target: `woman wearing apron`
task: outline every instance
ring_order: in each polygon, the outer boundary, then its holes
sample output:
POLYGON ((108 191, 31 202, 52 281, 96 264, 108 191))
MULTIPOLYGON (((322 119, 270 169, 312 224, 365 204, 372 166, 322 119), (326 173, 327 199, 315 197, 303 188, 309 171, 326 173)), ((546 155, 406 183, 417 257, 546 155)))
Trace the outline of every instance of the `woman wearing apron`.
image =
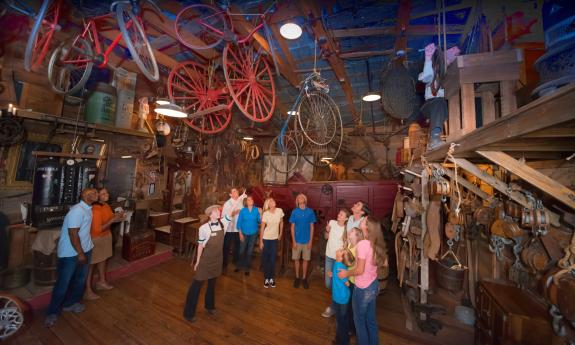
POLYGON ((196 273, 188 292, 186 302, 184 308, 184 318, 192 323, 196 320, 195 315, 199 294, 204 281, 208 281, 205 297, 205 307, 209 314, 215 314, 215 286, 216 278, 222 273, 223 255, 224 227, 219 219, 221 214, 221 209, 220 205, 212 205, 205 210, 205 214, 209 216, 210 220, 199 228, 199 237, 196 263, 193 266, 196 273))

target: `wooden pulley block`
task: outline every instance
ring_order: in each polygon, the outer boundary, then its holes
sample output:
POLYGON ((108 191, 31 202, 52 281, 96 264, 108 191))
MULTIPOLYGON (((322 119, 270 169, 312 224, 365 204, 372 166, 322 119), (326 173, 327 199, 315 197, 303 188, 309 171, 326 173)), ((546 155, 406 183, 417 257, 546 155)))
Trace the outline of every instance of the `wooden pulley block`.
POLYGON ((505 203, 505 211, 506 215, 511 217, 517 219, 521 218, 523 207, 513 201, 507 200, 505 203))
POLYGON ((456 228, 454 224, 450 222, 449 222, 445 224, 444 229, 445 234, 448 239, 454 239, 457 235, 457 233, 456 228))
POLYGON ((525 228, 531 228, 535 225, 535 221, 533 211, 535 210, 524 208, 523 209, 521 215, 521 226, 525 228))
POLYGON ((449 223, 453 224, 454 225, 459 225, 464 224, 464 214, 460 212, 460 213, 456 215, 456 212, 452 210, 452 211, 449 212, 448 219, 449 223))
POLYGON ((503 221, 503 231, 505 235, 505 237, 509 238, 513 238, 523 236, 525 235, 525 232, 516 222, 512 221, 503 221))
POLYGON ((550 225, 549 224, 549 219, 548 214, 545 210, 539 209, 537 209, 533 211, 534 224, 537 226, 542 226, 542 227, 550 225))
POLYGON ((559 285, 557 288, 557 304, 561 312, 562 316, 571 322, 575 322, 575 277, 571 274, 565 274, 559 281, 559 285))
POLYGON ((494 215, 493 209, 488 207, 480 207, 475 210, 473 216, 476 223, 481 225, 488 226, 490 225, 493 219, 494 215))
POLYGON ((522 250, 520 256, 523 263, 533 271, 543 271, 548 266, 549 262, 549 258, 544 250, 541 245, 534 243, 526 248, 522 250))
POLYGON ((436 195, 450 195, 451 191, 451 189, 449 181, 443 179, 441 180, 437 180, 431 181, 431 194, 436 195))
POLYGON ((503 220, 501 219, 497 219, 491 224, 490 228, 490 232, 493 236, 494 235, 501 237, 506 237, 505 232, 504 234, 505 223, 507 223, 503 220))
POLYGON ((506 215, 505 212, 504 206, 500 204, 494 208, 494 219, 504 219, 506 215))

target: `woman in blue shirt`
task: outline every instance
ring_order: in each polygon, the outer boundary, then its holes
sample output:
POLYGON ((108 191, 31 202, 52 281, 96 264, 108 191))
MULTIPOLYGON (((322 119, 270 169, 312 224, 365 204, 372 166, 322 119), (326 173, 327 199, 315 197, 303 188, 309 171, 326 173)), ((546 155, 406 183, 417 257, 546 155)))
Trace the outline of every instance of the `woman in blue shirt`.
POLYGON ((246 276, 248 276, 250 268, 254 246, 258 235, 259 225, 261 222, 260 210, 256 207, 254 207, 254 202, 253 197, 249 196, 244 201, 244 208, 242 208, 238 216, 236 227, 239 231, 240 241, 240 260, 238 264, 238 268, 243 268, 246 276))

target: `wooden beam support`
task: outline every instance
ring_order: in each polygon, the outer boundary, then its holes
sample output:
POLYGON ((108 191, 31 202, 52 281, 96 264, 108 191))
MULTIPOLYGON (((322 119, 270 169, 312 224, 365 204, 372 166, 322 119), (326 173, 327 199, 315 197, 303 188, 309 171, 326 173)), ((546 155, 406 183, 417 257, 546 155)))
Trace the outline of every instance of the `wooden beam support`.
POLYGON ((553 197, 565 204, 575 210, 575 192, 536 170, 506 154, 502 152, 494 151, 477 151, 477 153, 504 168, 514 174, 553 197))
MULTIPOLYGON (((458 176, 458 183, 481 198, 485 200, 490 201, 493 197, 482 190, 470 182, 462 176, 458 176)), ((455 179, 455 172, 447 167, 444 167, 438 163, 432 163, 431 165, 436 169, 443 171, 447 177, 448 176, 453 182, 455 179)))
POLYGON ((270 28, 272 32, 273 39, 278 42, 279 45, 282 52, 285 57, 290 70, 294 71, 296 69, 297 65, 297 64, 292 55, 288 45, 287 40, 282 37, 279 31, 279 29, 277 25, 269 25, 270 28))
POLYGON ((360 58, 367 57, 380 56, 384 56, 391 55, 395 53, 394 49, 386 49, 388 50, 368 51, 363 51, 343 52, 339 53, 339 57, 343 59, 348 58, 360 58))
POLYGON ((299 6, 306 17, 310 14, 314 18, 312 28, 315 38, 319 41, 326 41, 322 44, 322 48, 326 53, 328 62, 340 83, 345 95, 354 123, 359 121, 359 114, 355 107, 352 87, 346 71, 344 63, 336 53, 339 50, 337 44, 325 28, 321 19, 321 11, 317 2, 313 1, 299 0, 299 6))
MULTIPOLYGON (((278 54, 275 54, 276 61, 281 75, 293 86, 298 88, 300 81, 299 77, 289 65, 284 62, 278 54)), ((242 36, 246 36, 254 29, 253 25, 241 16, 233 16, 234 23, 234 27, 242 36)), ((265 37, 258 32, 255 32, 252 37, 256 44, 269 54, 273 53, 265 37)), ((241 9, 236 5, 232 5, 230 9, 235 13, 241 13, 241 9)))
MULTIPOLYGON (((436 15, 442 11, 443 10, 432 10, 430 11, 422 12, 418 13, 414 13, 410 18, 412 20, 426 17, 434 15, 436 15)), ((456 11, 467 8, 471 7, 471 6, 468 1, 463 1, 463 2, 457 5, 450 6, 446 6, 446 9, 445 7, 446 12, 456 11)))
MULTIPOLYGON (((558 89, 555 93, 540 98, 518 109, 511 114, 500 118, 475 130, 454 142, 459 145, 455 150, 455 156, 475 151, 487 145, 502 142, 506 140, 517 138, 543 129, 559 126, 562 124, 573 121, 573 114, 572 110, 575 109, 575 84, 571 84, 558 89), (542 119, 542 114, 546 115, 542 119)), ((449 148, 447 144, 442 146, 425 154, 426 159, 430 162, 443 160, 449 148)))
MULTIPOLYGON (((522 206, 530 209, 532 206, 525 196, 520 192, 511 190, 507 184, 493 176, 488 174, 480 169, 474 164, 464 159, 458 158, 451 159, 451 161, 463 169, 474 175, 497 190, 522 206)), ((559 216, 546 208, 544 209, 549 213, 550 223, 554 226, 559 226, 559 216)))
MULTIPOLYGON (((395 35, 395 29, 392 25, 388 27, 374 27, 356 28, 332 30, 332 34, 334 38, 360 37, 369 36, 388 36, 395 35)), ((436 35, 437 27, 434 25, 411 25, 406 30, 408 35, 419 36, 431 36, 436 35)), ((459 34, 463 32, 463 25, 452 25, 447 26, 446 33, 449 34, 459 34)))
MULTIPOLYGON (((395 29, 396 40, 394 45, 394 49, 396 52, 400 50, 406 51, 407 47, 407 39, 409 24, 411 8, 411 0, 400 0, 397 12, 397 21, 395 29)), ((403 62, 406 57, 402 57, 397 60, 403 62)))

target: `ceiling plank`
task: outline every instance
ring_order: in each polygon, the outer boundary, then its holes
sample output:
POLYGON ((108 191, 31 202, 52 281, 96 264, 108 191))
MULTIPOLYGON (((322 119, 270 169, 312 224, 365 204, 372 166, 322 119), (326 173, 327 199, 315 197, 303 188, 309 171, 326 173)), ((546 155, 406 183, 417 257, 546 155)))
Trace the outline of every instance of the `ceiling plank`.
MULTIPOLYGON (((297 87, 299 86, 299 77, 281 58, 281 57, 275 54, 276 61, 280 72, 292 86, 297 87)), ((254 28, 254 26, 244 18, 241 16, 233 16, 234 24, 234 28, 243 36, 248 35, 254 28)), ((272 54, 272 50, 267 41, 259 32, 255 32, 252 37, 252 38, 255 43, 269 54, 272 54)), ((231 5, 230 10, 235 13, 241 13, 241 9, 236 5, 231 5)))
POLYGON ((546 193, 567 205, 573 209, 575 209, 575 193, 570 189, 525 164, 502 152, 496 151, 477 151, 477 153, 502 167, 546 193))
POLYGON ((314 17, 311 28, 312 28, 315 38, 320 42, 324 41, 322 45, 323 50, 328 52, 325 58, 328 62, 337 78, 338 79, 343 90, 354 122, 359 121, 359 113, 358 113, 354 103, 353 92, 349 78, 348 78, 344 63, 336 53, 339 50, 335 41, 327 31, 321 19, 321 11, 318 5, 315 1, 309 2, 305 0, 300 0, 299 5, 305 16, 309 14, 314 17))
MULTIPOLYGON (((441 10, 435 9, 437 10, 425 11, 427 12, 414 13, 410 18, 410 20, 418 19, 423 18, 428 16, 437 15, 437 14, 442 12, 441 10)), ((450 6, 446 6, 446 12, 456 11, 464 9, 471 7, 471 5, 467 2, 469 1, 464 1, 461 3, 456 5, 450 6)))
MULTIPOLYGON (((395 35, 396 28, 392 26, 387 27, 374 27, 356 28, 332 30, 333 37, 336 38, 359 37, 370 36, 388 36, 395 35)), ((421 36, 432 36, 436 35, 437 26, 433 25, 410 25, 406 30, 408 35, 421 36)), ((448 25, 446 33, 449 34, 461 34, 464 30, 464 25, 453 25, 448 25)))

